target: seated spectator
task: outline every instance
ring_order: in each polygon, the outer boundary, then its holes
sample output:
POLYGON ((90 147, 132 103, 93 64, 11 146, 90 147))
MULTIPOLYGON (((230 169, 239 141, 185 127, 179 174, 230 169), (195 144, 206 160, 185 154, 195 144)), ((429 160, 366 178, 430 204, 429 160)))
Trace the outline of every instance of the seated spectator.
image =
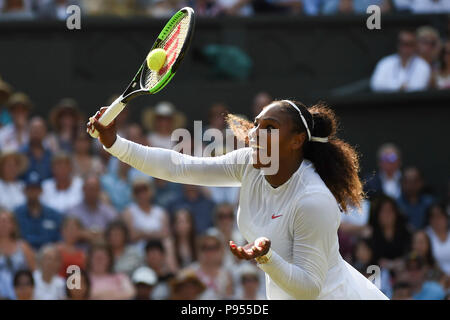
POLYGON ((79 286, 74 286, 72 287, 66 286, 66 296, 67 300, 89 300, 91 296, 91 284, 89 276, 83 269, 80 269, 80 279, 79 286))
POLYGON ((93 139, 88 135, 84 129, 80 129, 77 133, 75 138, 72 157, 73 159, 74 175, 84 178, 94 175, 100 175, 103 173, 104 169, 103 165, 99 157, 92 154, 92 145, 93 139))
POLYGON ((58 102, 58 104, 51 110, 49 118, 54 131, 48 138, 49 146, 53 153, 58 153, 62 151, 70 153, 72 152, 76 135, 81 124, 83 123, 81 114, 77 103, 74 99, 68 98, 64 98, 58 102))
POLYGON ((431 69, 427 62, 417 55, 417 48, 415 31, 401 30, 398 36, 398 53, 390 55, 380 60, 376 66, 371 79, 371 90, 378 92, 407 91, 405 92, 424 90, 428 88, 431 77, 431 69))
POLYGON ((61 214, 50 208, 42 204, 40 200, 40 196, 42 192, 41 179, 37 172, 30 172, 26 178, 25 185, 26 203, 23 205, 16 208, 14 212, 19 228, 20 232, 25 240, 36 250, 48 243, 56 242, 60 240, 60 230, 62 219, 61 214))
POLYGON ((352 260, 352 266, 365 276, 367 277, 368 267, 376 264, 376 262, 373 251, 372 244, 369 240, 365 239, 361 239, 357 241, 354 247, 353 255, 352 260))
POLYGON ((29 166, 27 172, 24 174, 26 175, 31 172, 37 172, 42 180, 48 179, 52 177, 51 161, 52 157, 52 153, 45 144, 45 139, 47 135, 47 128, 44 120, 40 117, 34 117, 30 120, 29 131, 29 143, 24 147, 20 151, 28 158, 29 162, 29 166))
POLYGON ((53 178, 45 180, 42 185, 43 191, 41 198, 43 204, 63 214, 66 214, 68 210, 79 204, 83 198, 83 180, 79 177, 73 176, 73 166, 71 157, 65 153, 55 153, 52 159, 52 168, 53 178))
POLYGON ((177 183, 170 182, 165 180, 154 178, 155 192, 155 203, 160 206, 164 208, 169 208, 171 204, 179 200, 182 193, 182 185, 177 183))
POLYGON ((12 89, 11 86, 0 77, 0 128, 4 127, 4 126, 9 124, 13 122, 11 116, 6 107, 6 104, 10 97, 12 93, 12 89))
POLYGON ((17 151, 24 147, 29 142, 28 122, 28 118, 30 111, 32 108, 32 103, 29 97, 25 93, 17 92, 10 97, 8 101, 8 109, 13 121, 0 129, 0 150, 12 150, 17 151))
POLYGON ((263 91, 256 94, 253 99, 251 112, 252 110, 252 119, 256 117, 260 114, 264 107, 268 105, 274 100, 272 96, 268 93, 263 91))
POLYGON ((133 183, 133 188, 134 202, 124 211, 123 218, 126 222, 130 231, 130 237, 133 242, 138 242, 138 245, 142 250, 147 240, 154 239, 163 239, 169 235, 169 223, 168 216, 164 209, 158 206, 153 204, 154 186, 148 179, 144 178, 145 179, 136 179, 133 183))
POLYGON ((423 26, 418 28, 416 32, 417 36, 417 41, 418 55, 426 61, 430 66, 433 72, 438 66, 438 60, 441 47, 440 33, 434 28, 430 26, 423 26))
POLYGON ((27 170, 28 162, 25 156, 15 151, 7 151, 3 150, 0 155, 0 206, 11 211, 17 207, 25 203, 26 199, 24 193, 24 183, 19 180, 19 176, 27 170))
POLYGON ((141 266, 133 272, 132 279, 135 289, 136 294, 133 300, 151 300, 152 296, 153 289, 156 284, 158 280, 156 273, 151 269, 145 266, 141 266))
POLYGON ((426 216, 426 212, 429 206, 434 202, 434 198, 430 195, 424 193, 424 183, 422 174, 417 167, 409 167, 404 170, 402 180, 402 193, 397 201, 400 209, 406 216, 407 221, 413 229, 418 230, 424 227, 426 216))
POLYGON ((217 15, 237 16, 250 16, 254 14, 253 8, 251 4, 253 0, 217 0, 216 3, 218 10, 217 15))
MULTIPOLYGON (((367 8, 371 5, 375 5, 379 6, 382 12, 388 12, 392 10, 392 6, 389 0, 328 0, 323 2, 322 13, 329 15, 332 14, 366 14, 367 8)), ((311 2, 311 0, 303 0, 307 3, 308 1, 311 2)), ((312 0, 317 2, 317 0, 312 0)))
POLYGON ((164 300, 168 298, 170 294, 169 289, 169 281, 175 276, 172 272, 169 267, 166 249, 164 248, 163 243, 159 240, 151 240, 146 244, 145 251, 145 265, 153 270, 157 274, 158 280, 152 293, 152 299, 157 300, 164 300))
POLYGON ((179 272, 174 279, 170 282, 170 286, 171 290, 170 297, 171 300, 201 300, 206 287, 198 277, 192 270, 185 269, 179 272))
POLYGON ((122 273, 114 273, 112 269, 114 264, 113 257, 110 247, 106 245, 94 244, 91 248, 88 257, 88 271, 91 283, 91 299, 98 300, 127 300, 132 298, 135 294, 133 285, 127 275, 122 273))
POLYGON ((411 12, 415 14, 436 14, 449 13, 450 11, 450 2, 446 0, 414 0, 416 1, 411 1, 410 8, 411 12))
POLYGON ((129 165, 121 161, 117 161, 116 157, 109 160, 116 159, 117 168, 109 170, 106 174, 102 175, 100 179, 101 181, 102 189, 106 194, 108 200, 115 208, 118 212, 122 212, 131 204, 132 200, 132 189, 130 183, 130 176, 129 174, 132 169, 129 165))
POLYGON ((16 300, 35 300, 34 293, 34 286, 35 286, 32 272, 27 269, 23 269, 16 272, 14 276, 13 282, 15 297, 16 300))
POLYGON ((390 270, 396 271, 402 263, 401 259, 410 250, 410 235, 403 217, 394 199, 386 196, 381 197, 373 204, 370 215, 370 224, 373 230, 371 241, 374 253, 374 259, 381 268, 386 268, 390 270))
POLYGON ((195 227, 192 215, 188 210, 181 208, 174 213, 172 227, 173 225, 173 233, 175 251, 177 266, 179 268, 184 268, 192 263, 197 260, 196 243, 196 236, 195 227))
POLYGON ((34 294, 34 298, 38 300, 61 300, 65 299, 66 289, 65 291, 66 281, 61 277, 58 274, 61 262, 61 257, 57 247, 54 245, 47 245, 42 247, 38 256, 38 269, 34 271, 33 276, 35 285, 34 294))
POLYGON ((445 292, 442 286, 439 282, 429 278, 427 275, 428 270, 425 265, 423 260, 419 257, 409 257, 406 262, 406 274, 409 281, 412 290, 412 296, 413 300, 442 300, 445 296, 445 292))
POLYGON ((148 2, 146 6, 146 13, 151 16, 157 18, 166 18, 170 17, 174 14, 180 9, 186 5, 186 0, 171 0, 167 1, 159 0, 154 0, 148 2))
POLYGON ((387 143, 382 145, 381 145, 377 152, 378 165, 379 171, 374 175, 367 177, 364 190, 369 198, 370 199, 384 194, 393 198, 396 199, 401 195, 401 154, 399 149, 393 143, 387 143))
POLYGON ((0 211, 0 297, 14 300, 15 296, 13 282, 15 273, 21 270, 26 269, 35 270, 35 254, 29 245, 24 241, 19 238, 18 228, 13 215, 9 212, 5 211, 0 211))
POLYGON ((393 295, 392 300, 411 300, 412 298, 411 287, 408 282, 399 282, 394 285, 393 290, 393 295))
POLYGON ((193 214, 196 232, 199 234, 203 233, 209 228, 213 226, 213 222, 212 215, 215 205, 213 201, 207 198, 202 192, 201 187, 194 185, 189 185, 185 184, 181 187, 183 188, 183 193, 180 199, 170 205, 169 211, 173 213, 179 208, 186 208, 193 214))
POLYGON ((79 219, 84 229, 84 231, 82 235, 85 240, 90 241, 101 238, 104 231, 109 223, 116 219, 117 215, 115 209, 101 200, 101 187, 99 179, 97 176, 89 176, 84 180, 83 187, 83 200, 77 205, 68 211, 68 215, 79 219))
POLYGON ((224 299, 231 298, 233 293, 233 281, 231 275, 224 266, 224 241, 216 229, 208 229, 207 232, 200 236, 198 240, 198 262, 193 263, 188 269, 193 270, 206 287, 205 299, 224 299))
POLYGON ((426 267, 430 270, 438 268, 436 261, 433 255, 432 244, 430 238, 426 232, 422 230, 414 232, 412 239, 412 246, 410 256, 416 256, 421 258, 426 267))
POLYGON ((105 233, 105 239, 107 243, 111 248, 114 259, 114 264, 113 269, 115 273, 125 273, 131 276, 136 269, 142 264, 142 257, 137 249, 129 245, 129 231, 126 224, 120 220, 116 220, 108 224, 105 233))
POLYGON ((449 220, 449 216, 447 215, 443 206, 438 204, 434 204, 428 209, 427 216, 428 228, 427 226, 426 231, 431 240, 432 248, 433 255, 437 262, 441 270, 450 276, 450 241, 449 220))
POLYGON ((442 90, 446 90, 450 89, 450 40, 447 40, 444 44, 441 50, 439 58, 439 68, 435 72, 433 78, 433 84, 435 88, 442 90))
POLYGON ((260 278, 260 270, 250 262, 244 262, 239 268, 239 280, 240 280, 238 288, 236 289, 236 293, 234 297, 237 300, 266 300, 266 297, 261 294, 260 285, 261 287, 260 278))
POLYGON ((58 274, 62 277, 67 277, 67 271, 69 266, 73 265, 77 266, 81 269, 85 269, 86 265, 86 256, 84 251, 79 247, 77 245, 81 238, 82 228, 81 222, 77 218, 66 216, 63 221, 62 226, 62 241, 59 243, 57 245, 61 258, 61 267, 58 274))
MULTIPOLYGON (((66 20, 68 16, 67 9, 69 6, 74 5, 81 6, 81 0, 49 0, 47 1, 42 1, 38 2, 37 13, 38 18, 54 19, 61 20, 66 20)), ((83 13, 83 10, 80 11, 83 13)))
POLYGON ((145 129, 149 130, 150 132, 147 137, 148 144, 153 147, 157 147, 171 149, 176 145, 176 141, 172 141, 172 132, 176 129, 184 126, 185 121, 185 117, 181 112, 177 111, 174 105, 169 102, 164 101, 157 104, 154 108, 150 108, 144 111, 142 119, 145 129))

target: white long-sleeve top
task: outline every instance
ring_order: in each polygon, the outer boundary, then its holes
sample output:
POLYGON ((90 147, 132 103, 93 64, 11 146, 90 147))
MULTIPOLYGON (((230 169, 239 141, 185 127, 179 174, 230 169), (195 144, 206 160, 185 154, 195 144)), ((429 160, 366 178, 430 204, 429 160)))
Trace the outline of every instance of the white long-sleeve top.
POLYGON ((384 295, 368 280, 343 260, 339 253, 337 231, 340 220, 340 210, 334 197, 316 172, 312 163, 306 159, 286 183, 274 189, 266 180, 262 171, 254 168, 251 163, 251 148, 238 149, 220 157, 196 158, 170 150, 143 146, 126 140, 118 136, 116 142, 107 151, 121 160, 149 175, 174 182, 211 186, 241 186, 239 207, 237 216, 239 229, 249 243, 264 235, 271 240, 273 253, 268 263, 258 265, 266 274, 266 290, 268 299, 387 299, 384 295))

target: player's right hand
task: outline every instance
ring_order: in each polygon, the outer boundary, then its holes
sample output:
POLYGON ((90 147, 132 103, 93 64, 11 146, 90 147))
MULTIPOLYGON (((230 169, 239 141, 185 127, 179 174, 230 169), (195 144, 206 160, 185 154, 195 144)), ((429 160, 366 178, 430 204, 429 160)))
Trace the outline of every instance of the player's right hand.
POLYGON ((117 131, 115 121, 114 119, 109 125, 105 126, 101 124, 98 120, 101 116, 107 109, 109 107, 102 107, 93 117, 89 118, 89 122, 87 124, 87 133, 92 132, 96 130, 100 133, 98 138, 103 145, 107 148, 109 148, 113 145, 116 140, 117 136, 117 131))

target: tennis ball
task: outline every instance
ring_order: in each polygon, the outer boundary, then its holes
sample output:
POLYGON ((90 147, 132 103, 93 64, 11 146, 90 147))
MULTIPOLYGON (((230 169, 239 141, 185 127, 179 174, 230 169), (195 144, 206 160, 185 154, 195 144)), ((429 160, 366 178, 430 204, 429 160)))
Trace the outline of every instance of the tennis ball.
POLYGON ((153 71, 159 71, 163 66, 166 60, 166 55, 167 55, 165 50, 161 48, 158 48, 153 50, 148 54, 147 59, 147 64, 149 68, 153 71))

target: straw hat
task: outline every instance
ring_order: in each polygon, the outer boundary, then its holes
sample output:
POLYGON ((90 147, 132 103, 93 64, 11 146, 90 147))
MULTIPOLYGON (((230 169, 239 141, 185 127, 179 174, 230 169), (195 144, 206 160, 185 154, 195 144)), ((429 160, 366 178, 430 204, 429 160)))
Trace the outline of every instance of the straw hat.
POLYGON ((192 282, 193 283, 198 287, 200 292, 198 293, 202 293, 206 288, 205 284, 201 281, 193 270, 189 269, 184 269, 186 270, 182 270, 178 273, 177 273, 175 277, 171 279, 169 283, 173 293, 177 288, 182 285, 186 283, 192 282))
POLYGON ((29 110, 31 110, 33 106, 33 105, 28 95, 22 92, 17 92, 13 94, 12 94, 9 99, 7 103, 9 111, 10 110, 11 110, 17 105, 21 105, 25 107, 29 110))
POLYGON ((74 99, 70 98, 62 98, 55 107, 51 110, 49 118, 51 124, 55 129, 59 130, 58 125, 58 120, 62 114, 66 113, 70 113, 76 120, 78 122, 82 119, 82 115, 80 111, 77 103, 74 99))
POLYGON ((7 102, 11 95, 12 91, 12 89, 10 85, 1 79, 1 76, 0 79, 0 105, 5 103, 6 102, 7 102))
POLYGON ((5 160, 11 157, 15 158, 19 168, 18 173, 18 175, 23 174, 21 173, 25 172, 28 167, 28 159, 21 153, 15 150, 3 150, 0 155, 0 173, 1 173, 4 163, 5 160))
POLYGON ((158 103, 155 107, 146 108, 142 114, 142 123, 145 128, 150 131, 154 130, 155 126, 154 123, 157 116, 169 117, 173 117, 174 123, 174 129, 181 128, 179 127, 184 127, 186 122, 186 118, 184 114, 178 111, 172 103, 165 101, 163 101, 158 103))

